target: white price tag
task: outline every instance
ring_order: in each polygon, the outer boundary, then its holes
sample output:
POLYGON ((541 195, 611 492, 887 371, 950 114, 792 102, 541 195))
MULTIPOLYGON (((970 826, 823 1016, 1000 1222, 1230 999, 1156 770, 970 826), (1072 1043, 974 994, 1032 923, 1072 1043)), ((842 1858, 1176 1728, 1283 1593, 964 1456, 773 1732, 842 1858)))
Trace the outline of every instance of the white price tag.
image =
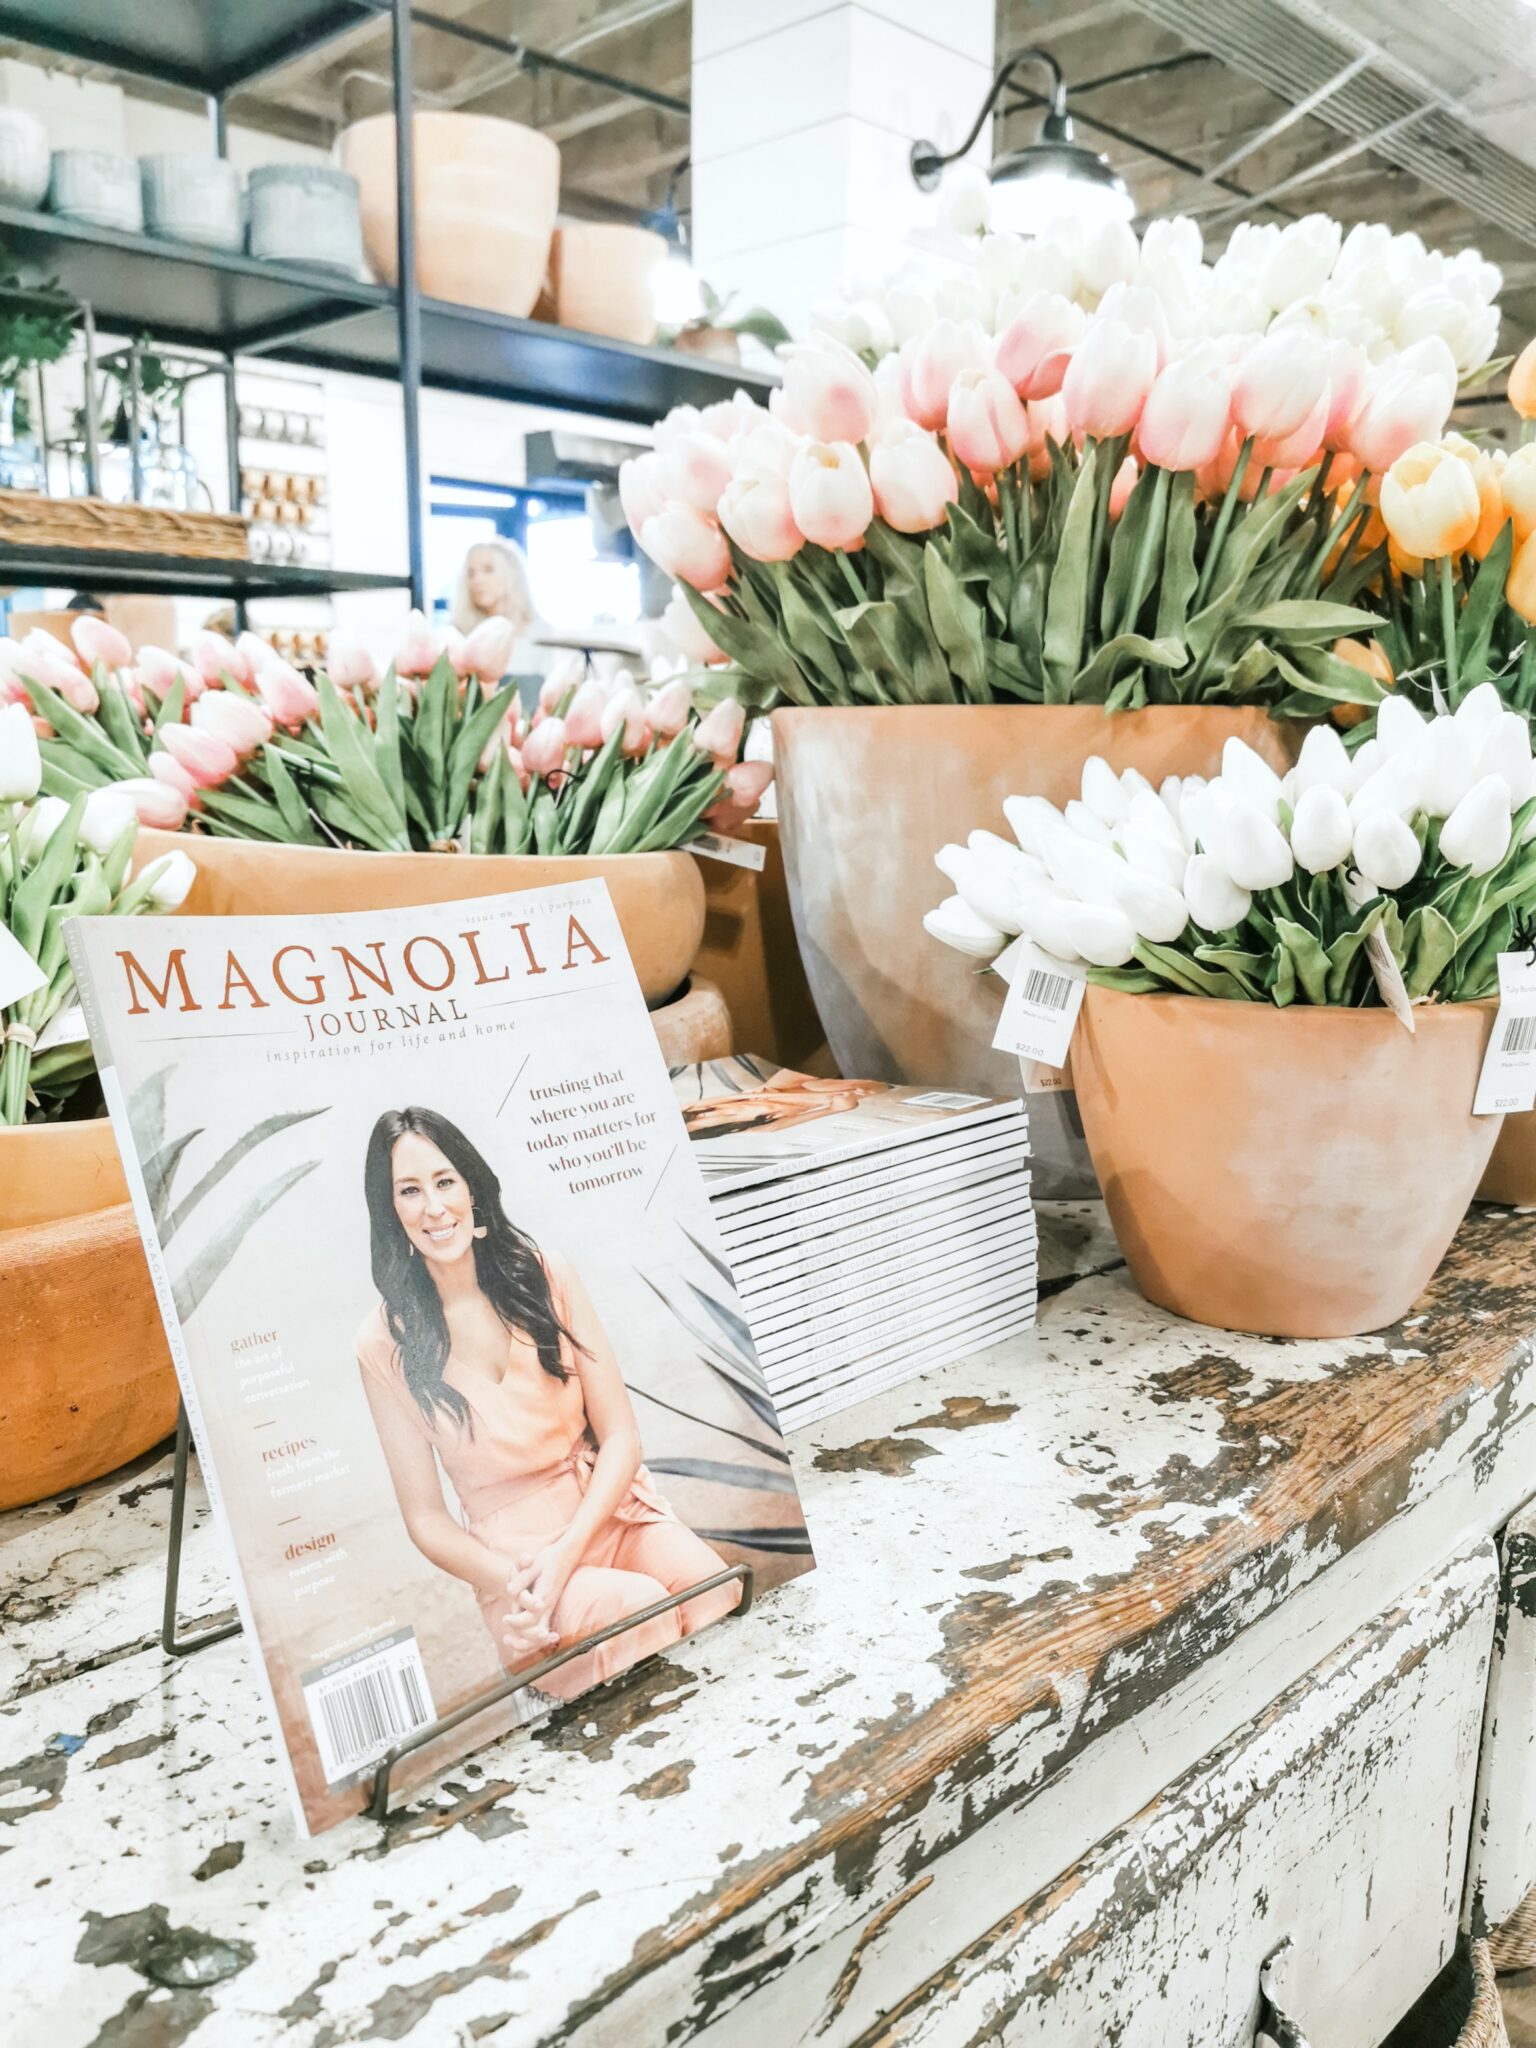
POLYGON ((1529 951, 1498 955, 1500 998, 1473 1105, 1474 1115, 1530 1112, 1536 1105, 1536 966, 1529 951))
MULTIPOLYGON (((1416 1029, 1411 1002, 1401 969, 1379 923, 1365 940, 1365 952, 1383 1001, 1411 1035, 1416 1029)), ((1352 909, 1359 909, 1378 892, 1357 871, 1349 870, 1344 875, 1344 896, 1352 909)))
POLYGON ((1039 1061, 1025 1059, 1021 1060, 1022 1084, 1026 1095, 1074 1092, 1070 1056, 1058 1070, 1039 1061))
POLYGON ((83 1011, 78 1002, 70 1002, 57 1012, 39 1033, 36 1049, 39 1053, 65 1045, 89 1042, 89 1034, 83 1011))
POLYGON ((31 956, 5 925, 0 924, 0 1009, 41 988, 47 979, 31 956))
POLYGON ((1086 966, 1065 964, 1022 936, 993 965, 1007 961, 1008 992, 993 1042, 994 1049, 1015 1054, 1021 1058, 1059 1069, 1065 1064, 1072 1033, 1086 989, 1086 966))
POLYGON ((761 871, 765 864, 766 850, 761 844, 733 839, 724 835, 712 833, 700 833, 684 844, 682 850, 744 868, 761 871))

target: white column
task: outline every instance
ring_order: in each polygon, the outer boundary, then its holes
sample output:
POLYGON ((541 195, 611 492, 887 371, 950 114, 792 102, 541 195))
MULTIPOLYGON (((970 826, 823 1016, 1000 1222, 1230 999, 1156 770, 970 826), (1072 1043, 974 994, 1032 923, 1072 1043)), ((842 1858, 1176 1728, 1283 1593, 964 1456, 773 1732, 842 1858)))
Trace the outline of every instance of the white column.
MULTIPOLYGON (((965 135, 990 86, 994 57, 995 0, 694 0, 691 133, 693 245, 697 270, 716 290, 771 307, 797 333, 813 303, 861 277, 884 275, 916 259, 940 269, 956 261, 956 242, 943 227, 939 200, 917 191, 907 164, 912 141, 926 138, 948 151, 965 135)), ((984 167, 990 158, 990 122, 971 153, 984 167)))

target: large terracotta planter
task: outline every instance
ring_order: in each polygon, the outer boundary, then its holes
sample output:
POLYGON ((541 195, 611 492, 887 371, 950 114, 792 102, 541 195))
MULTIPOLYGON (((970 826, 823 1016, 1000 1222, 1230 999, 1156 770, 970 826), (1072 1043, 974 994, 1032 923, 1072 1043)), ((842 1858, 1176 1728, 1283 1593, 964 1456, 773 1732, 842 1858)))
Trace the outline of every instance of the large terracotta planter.
MULTIPOLYGON (((523 318, 531 312, 543 282, 558 202, 560 159, 556 143, 535 130, 491 116, 431 110, 413 117, 417 278, 424 295, 523 318)), ((358 180, 364 244, 371 267, 385 284, 398 283, 394 116, 371 116, 344 130, 340 140, 341 166, 358 180)))
POLYGON ((197 863, 197 879, 183 909, 189 914, 228 915, 349 911, 456 901, 600 877, 606 882, 648 1004, 655 1007, 679 989, 691 966, 704 930, 705 889, 693 856, 680 852, 591 856, 531 856, 360 852, 158 832, 142 829, 135 847, 135 870, 173 850, 188 851, 197 863))
POLYGON ((694 968, 718 985, 729 1008, 737 1051, 756 1054, 797 1070, 831 1074, 830 1054, 805 976, 793 927, 778 819, 754 819, 733 828, 733 836, 764 848, 764 866, 760 871, 710 859, 699 861, 707 895, 704 936, 694 968))
POLYGON ((174 1428, 177 1404, 176 1382, 110 1127, 101 1121, 0 1129, 0 1316, 5 1368, 0 1373, 0 1438, 7 1448, 0 1466, 0 1509, 21 1505, 99 1477, 145 1452, 174 1428))
POLYGON ((1004 994, 1001 982, 923 932, 920 918, 950 891, 933 863, 937 849, 979 827, 1007 833, 1001 804, 1009 794, 1040 794, 1061 805, 1079 793, 1083 763, 1099 752, 1118 770, 1134 766, 1155 783, 1172 773, 1216 773, 1225 738, 1236 734, 1283 771, 1299 751, 1302 728, 1273 722, 1258 708, 1170 707, 1108 715, 1097 706, 922 706, 776 710, 772 726, 781 831, 795 926, 808 983, 839 1069, 846 1075, 915 1083, 943 1083, 984 1093, 1017 1093, 1019 1062, 990 1050, 1004 994))
POLYGON ((1536 1206, 1536 1111, 1528 1113, 1506 1115, 1485 1173, 1477 1191, 1479 1199, 1515 1206, 1536 1206))
POLYGON ((1073 1044, 1072 1067, 1084 1131, 1116 1233, 1139 1289, 1153 1303, 1197 1322, 1266 1335, 1337 1338, 1382 1328, 1403 1318, 1435 1272, 1475 1192, 1502 1120, 1473 1116, 1471 1107, 1494 1012, 1492 1003, 1419 1006, 1412 1036, 1384 1009, 1288 1007, 1167 995, 1135 995, 1089 986, 1073 1044))
POLYGON ((552 242, 550 272, 554 318, 564 326, 647 346, 656 339, 657 325, 654 299, 656 271, 666 256, 666 243, 656 232, 621 223, 566 222, 555 230, 552 242))

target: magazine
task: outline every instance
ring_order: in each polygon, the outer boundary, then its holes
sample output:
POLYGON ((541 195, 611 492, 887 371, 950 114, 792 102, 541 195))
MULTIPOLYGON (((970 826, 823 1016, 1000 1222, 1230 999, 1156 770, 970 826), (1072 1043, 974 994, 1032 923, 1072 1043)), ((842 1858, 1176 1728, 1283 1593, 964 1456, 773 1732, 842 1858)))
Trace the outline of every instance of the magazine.
POLYGON ((710 1589, 541 1675, 535 1685, 412 1755, 396 1771, 403 1787, 732 1611, 742 1594, 729 1568, 749 1564, 760 1592, 811 1568, 813 1560, 780 1431, 672 1089, 604 883, 593 880, 464 903, 343 915, 71 922, 68 942, 209 1494, 228 1542, 243 1625, 280 1734, 301 1830, 314 1833, 359 1810, 376 1760, 396 1741, 657 1602, 719 1579, 710 1589))

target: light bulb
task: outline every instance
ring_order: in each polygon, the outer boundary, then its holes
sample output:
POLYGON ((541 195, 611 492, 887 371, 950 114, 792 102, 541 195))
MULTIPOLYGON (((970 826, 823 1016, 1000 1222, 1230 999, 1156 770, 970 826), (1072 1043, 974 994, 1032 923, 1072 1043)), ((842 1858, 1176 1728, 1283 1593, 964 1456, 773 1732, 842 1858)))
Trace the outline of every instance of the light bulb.
POLYGON ((653 281, 653 304, 658 323, 666 328, 682 328, 703 313, 703 301, 698 278, 684 250, 674 247, 655 271, 653 281))
POLYGON ((1045 167, 994 180, 991 195, 991 230, 1009 231, 1023 235, 1038 235, 1062 218, 1088 226, 1096 226, 1112 221, 1130 221, 1135 215, 1135 202, 1122 185, 1078 176, 1055 167, 1045 167))

